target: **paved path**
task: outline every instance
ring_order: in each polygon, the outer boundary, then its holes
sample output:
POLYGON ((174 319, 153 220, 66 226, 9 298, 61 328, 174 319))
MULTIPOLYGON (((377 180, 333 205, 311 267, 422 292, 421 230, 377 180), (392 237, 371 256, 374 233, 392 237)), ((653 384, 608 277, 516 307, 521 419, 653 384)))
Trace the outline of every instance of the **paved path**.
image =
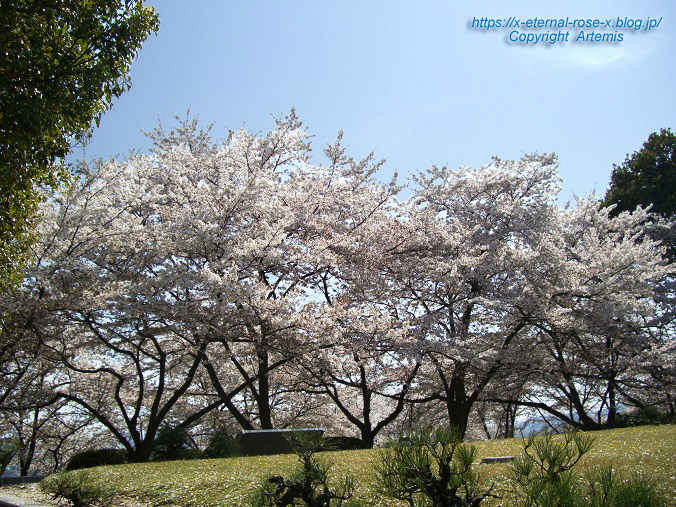
POLYGON ((52 507, 47 504, 40 503, 13 495, 9 494, 4 491, 0 490, 0 507, 52 507))

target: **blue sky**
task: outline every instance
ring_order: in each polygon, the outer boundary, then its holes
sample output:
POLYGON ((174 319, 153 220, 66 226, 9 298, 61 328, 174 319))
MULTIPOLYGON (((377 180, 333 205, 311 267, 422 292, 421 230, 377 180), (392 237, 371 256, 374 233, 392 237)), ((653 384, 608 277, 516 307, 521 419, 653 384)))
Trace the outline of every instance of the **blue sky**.
MULTIPOLYGON (((395 0, 248 0, 158 0, 148 2, 158 11, 161 23, 158 34, 149 38, 132 67, 132 88, 105 114, 89 145, 73 155, 86 158, 124 156, 132 150, 147 150, 149 144, 141 131, 155 127, 159 119, 169 127, 175 114, 184 115, 188 107, 205 123, 215 122, 213 133, 217 138, 238 127, 264 132, 273 126, 271 115, 285 114, 294 106, 312 135, 319 162, 320 148, 333 140, 340 129, 353 157, 362 156, 373 150, 388 161, 380 176, 385 180, 395 169, 402 177, 435 164, 478 166, 487 163, 492 155, 511 159, 533 151, 558 153, 564 200, 593 191, 605 193, 613 163, 621 163, 627 154, 639 149, 649 133, 664 127, 675 128, 676 0, 461 1, 395 0), (510 31, 471 29, 473 17, 510 18, 556 17, 613 19, 662 18, 660 26, 652 30, 605 30, 624 34, 622 43, 573 43, 580 30, 571 28, 569 43, 526 45, 507 42, 510 31)), ((522 28, 523 33, 543 33, 522 28)))

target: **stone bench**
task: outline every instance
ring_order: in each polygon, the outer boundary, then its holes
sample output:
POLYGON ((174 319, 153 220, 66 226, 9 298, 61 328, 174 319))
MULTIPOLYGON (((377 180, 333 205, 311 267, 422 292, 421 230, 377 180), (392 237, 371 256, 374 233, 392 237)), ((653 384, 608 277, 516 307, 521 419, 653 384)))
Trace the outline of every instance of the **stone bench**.
POLYGON ((497 457, 490 457, 482 458, 480 462, 481 464, 485 464, 504 463, 513 461, 516 458, 513 456, 501 456, 497 457))

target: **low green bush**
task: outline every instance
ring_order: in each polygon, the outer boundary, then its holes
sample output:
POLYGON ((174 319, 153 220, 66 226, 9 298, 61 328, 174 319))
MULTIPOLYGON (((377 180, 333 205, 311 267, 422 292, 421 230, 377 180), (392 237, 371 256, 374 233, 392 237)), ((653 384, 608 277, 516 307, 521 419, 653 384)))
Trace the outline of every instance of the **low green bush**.
POLYGON ((522 498, 521 503, 524 507, 572 507, 578 505, 581 494, 578 480, 571 470, 592 447, 594 438, 579 432, 570 432, 557 439, 551 433, 543 436, 532 436, 524 441, 523 454, 515 459, 511 466, 511 475, 522 498))
POLYGON ((273 476, 264 481, 259 488, 251 497, 249 503, 250 507, 283 507, 299 505, 304 505, 308 507, 338 507, 344 505, 348 506, 354 491, 355 481, 351 476, 345 476, 340 487, 329 487, 329 470, 332 465, 317 460, 314 454, 326 448, 324 440, 320 435, 312 434, 304 434, 299 432, 290 434, 287 438, 302 465, 288 480, 281 476, 273 476))
POLYGON ((54 499, 59 501, 64 500, 70 505, 74 507, 108 507, 113 506, 118 493, 115 488, 99 486, 94 482, 86 471, 79 470, 72 472, 64 472, 50 476, 43 480, 40 484, 40 490, 49 495, 54 499))
POLYGON ((236 439, 222 431, 220 431, 213 434, 204 452, 204 456, 208 458, 225 458, 235 456, 238 454, 239 449, 239 445, 236 439))
POLYGON ((96 450, 89 450, 80 452, 74 455, 69 461, 65 469, 69 471, 107 465, 112 465, 125 464, 130 462, 129 455, 125 449, 98 449, 96 450))
POLYGON ((533 436, 524 441, 524 453, 514 461, 511 467, 511 475, 519 496, 515 504, 520 507, 662 507, 667 505, 666 499, 659 489, 656 481, 636 474, 627 478, 608 467, 588 470, 583 480, 571 470, 591 448, 593 444, 593 437, 577 432, 572 432, 556 438, 549 434, 538 437, 533 436))
POLYGON ((488 497, 496 497, 491 493, 493 486, 482 492, 478 486, 478 476, 472 466, 477 454, 476 447, 462 443, 461 433, 450 427, 440 427, 434 428, 424 427, 412 431, 392 441, 380 452, 380 462, 376 470, 384 494, 407 502, 412 507, 424 506, 439 507, 477 507, 488 497))
POLYGON ((175 459, 180 460, 185 460, 202 459, 206 458, 205 453, 198 449, 184 449, 178 451, 177 456, 175 459))
POLYGON ((200 450, 195 448, 188 433, 184 429, 165 426, 160 429, 154 442, 154 447, 150 457, 150 461, 168 461, 194 459, 200 459, 206 457, 200 450))
POLYGON ((340 436, 336 436, 332 437, 324 437, 325 444, 325 448, 333 450, 359 450, 368 448, 366 447, 361 439, 356 437, 340 436))
POLYGON ((676 423, 676 418, 673 414, 665 413, 654 407, 645 407, 626 411, 617 414, 614 425, 615 427, 620 428, 648 425, 673 424, 676 423))
POLYGON ((586 475, 586 496, 580 500, 579 505, 593 507, 661 507, 667 505, 666 497, 661 492, 655 479, 636 473, 628 477, 608 467, 599 469, 593 470, 586 475))

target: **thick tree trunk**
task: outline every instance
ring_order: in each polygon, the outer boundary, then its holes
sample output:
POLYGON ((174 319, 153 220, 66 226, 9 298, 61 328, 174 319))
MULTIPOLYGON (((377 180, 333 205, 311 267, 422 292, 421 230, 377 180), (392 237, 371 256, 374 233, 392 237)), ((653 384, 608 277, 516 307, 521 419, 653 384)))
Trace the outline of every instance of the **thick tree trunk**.
POLYGON ((259 410, 259 419, 261 429, 272 429, 273 427, 270 404, 270 392, 269 377, 267 372, 269 368, 269 359, 267 350, 263 348, 259 350, 257 354, 258 360, 258 370, 259 374, 258 385, 258 389, 256 398, 256 402, 259 410))
POLYGON ((504 406, 505 411, 504 416, 505 418, 503 436, 505 438, 513 438, 515 430, 515 422, 517 410, 517 404, 509 403, 504 406))
POLYGON ((373 448, 374 444, 375 436, 371 430, 371 428, 362 427, 360 428, 361 432, 361 437, 362 445, 364 449, 369 449, 373 448))
POLYGON ((154 447, 154 441, 146 439, 129 452, 129 458, 131 462, 138 463, 143 463, 149 461, 154 447))
POLYGON ((471 409, 471 405, 467 405, 463 403, 454 403, 456 404, 447 403, 447 407, 449 419, 449 425, 456 428, 462 437, 466 434, 469 416, 471 409))
POLYGON ((474 400, 467 396, 466 392, 464 379, 462 374, 455 373, 451 379, 450 383, 446 382, 443 377, 446 394, 446 404, 449 422, 449 425, 455 427, 462 437, 467 432, 468 420, 474 400))
POLYGON ((360 383, 362 395, 363 409, 362 413, 363 417, 363 423, 360 428, 362 441, 364 448, 373 448, 374 440, 375 435, 373 434, 371 420, 371 406, 372 394, 367 382, 366 372, 364 367, 360 365, 360 383))

